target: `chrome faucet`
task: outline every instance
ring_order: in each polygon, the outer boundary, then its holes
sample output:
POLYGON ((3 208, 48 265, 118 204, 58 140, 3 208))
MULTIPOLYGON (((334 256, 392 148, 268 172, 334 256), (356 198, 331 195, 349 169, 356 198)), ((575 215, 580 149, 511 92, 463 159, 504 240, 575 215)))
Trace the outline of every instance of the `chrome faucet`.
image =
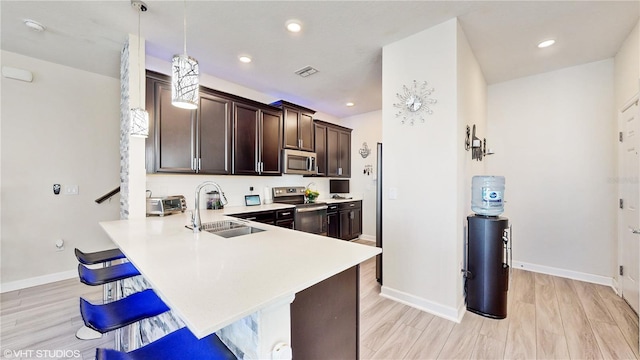
POLYGON ((202 224, 201 222, 199 201, 200 199, 200 193, 203 188, 209 185, 216 187, 221 196, 222 205, 226 205, 227 201, 221 188, 218 184, 212 181, 205 181, 196 187, 195 194, 195 209, 192 215, 191 220, 194 234, 201 231, 202 224))

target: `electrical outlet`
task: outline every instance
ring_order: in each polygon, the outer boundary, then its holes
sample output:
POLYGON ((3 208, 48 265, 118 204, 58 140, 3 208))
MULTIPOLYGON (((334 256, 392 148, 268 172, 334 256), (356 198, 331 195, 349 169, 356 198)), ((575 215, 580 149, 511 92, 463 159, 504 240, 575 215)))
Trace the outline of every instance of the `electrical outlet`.
POLYGON ((56 251, 61 252, 59 251, 64 251, 65 247, 64 244, 64 240, 62 239, 57 239, 55 243, 56 251))

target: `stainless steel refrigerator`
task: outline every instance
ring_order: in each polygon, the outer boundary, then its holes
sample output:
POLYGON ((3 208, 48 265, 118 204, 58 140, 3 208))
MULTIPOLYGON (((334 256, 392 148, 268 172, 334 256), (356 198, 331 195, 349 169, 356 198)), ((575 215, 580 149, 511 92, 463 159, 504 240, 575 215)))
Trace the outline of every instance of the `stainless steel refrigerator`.
MULTIPOLYGON (((382 143, 377 143, 377 151, 376 190, 376 246, 382 248, 382 217, 383 189, 382 185, 383 181, 382 176, 382 143)), ((382 258, 383 254, 382 253, 376 256, 376 277, 378 282, 382 285, 382 258)))

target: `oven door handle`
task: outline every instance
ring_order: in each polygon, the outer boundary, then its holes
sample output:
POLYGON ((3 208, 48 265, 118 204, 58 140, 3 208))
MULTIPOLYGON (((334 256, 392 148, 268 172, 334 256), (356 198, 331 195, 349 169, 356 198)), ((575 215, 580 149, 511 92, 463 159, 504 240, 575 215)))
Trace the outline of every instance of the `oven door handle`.
POLYGON ((297 208, 294 210, 299 213, 316 211, 320 210, 324 210, 328 209, 328 206, 326 205, 322 205, 318 206, 301 208, 297 208))

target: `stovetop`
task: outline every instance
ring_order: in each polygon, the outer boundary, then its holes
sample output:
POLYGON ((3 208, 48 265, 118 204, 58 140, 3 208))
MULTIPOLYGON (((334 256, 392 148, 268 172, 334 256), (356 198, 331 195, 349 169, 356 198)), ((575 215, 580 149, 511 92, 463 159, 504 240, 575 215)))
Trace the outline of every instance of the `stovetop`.
POLYGON ((273 199, 274 203, 282 203, 296 205, 296 207, 301 207, 312 206, 320 204, 326 204, 323 202, 306 203, 304 194, 307 187, 301 186, 293 186, 289 187, 272 187, 273 199))

